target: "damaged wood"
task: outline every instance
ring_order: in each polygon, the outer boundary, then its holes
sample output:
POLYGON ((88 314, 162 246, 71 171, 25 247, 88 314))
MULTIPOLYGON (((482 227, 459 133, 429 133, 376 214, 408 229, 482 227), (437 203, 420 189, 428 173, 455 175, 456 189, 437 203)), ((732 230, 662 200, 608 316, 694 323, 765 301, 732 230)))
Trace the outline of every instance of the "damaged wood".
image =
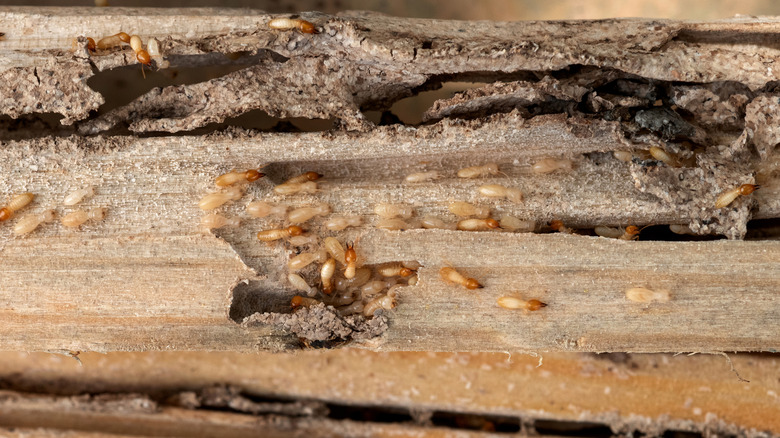
MULTIPOLYGON (((107 220, 70 232, 50 223, 23 239, 11 237, 10 228, 0 228, 4 268, 0 275, 1 329, 6 349, 84 351, 183 349, 282 350, 323 342, 363 341, 366 347, 389 350, 660 351, 772 351, 778 347, 774 320, 780 311, 772 296, 780 282, 780 249, 775 242, 627 242, 582 235, 550 234, 553 219, 585 235, 596 226, 686 225, 693 234, 745 238, 750 220, 780 218, 775 82, 780 72, 767 67, 780 53, 770 41, 780 30, 776 19, 735 19, 714 23, 631 20, 581 22, 485 23, 403 19, 356 11, 337 16, 303 13, 321 31, 314 35, 272 30, 265 25, 272 16, 257 11, 9 8, 0 12, 7 39, 0 44, 0 71, 7 91, 0 112, 12 118, 57 112, 71 132, 35 131, 0 148, 0 193, 36 192, 34 211, 57 207, 68 191, 94 185, 98 194, 87 205, 108 208, 107 220), (364 225, 337 234, 340 240, 357 242, 361 265, 417 260, 419 284, 401 289, 398 308, 368 321, 321 306, 290 314, 286 262, 299 251, 316 251, 316 245, 260 244, 254 233, 286 223, 248 218, 242 205, 255 199, 298 206, 327 202, 335 214, 360 216, 364 225), (89 53, 85 38, 114 34, 118 28, 160 41, 170 69, 228 63, 244 56, 248 65, 200 82, 155 89, 102 115, 93 113, 105 99, 87 85, 87 79, 136 62, 127 47, 89 53), (261 167, 268 177, 247 187, 241 201, 220 210, 243 220, 242 226, 208 234, 199 229, 198 199, 213 189, 213 178, 226 171, 261 167), (488 206, 496 219, 506 215, 529 222, 534 233, 421 230, 420 218, 430 214, 455 224, 448 203, 457 200, 488 206), (364 111, 381 110, 389 121, 393 102, 450 81, 482 82, 481 86, 438 101, 422 115, 427 124, 416 126, 370 122, 364 111), (378 232, 373 208, 378 202, 406 203, 416 210, 403 232, 378 232), (226 126, 207 136, 192 131, 254 110, 280 119, 269 133, 226 126), (316 193, 287 198, 273 193, 272 186, 306 170, 325 174, 316 193), (464 269, 488 286, 477 292, 455 291, 438 279, 438 268, 449 265, 464 269), (508 293, 533 294, 549 307, 529 315, 498 308, 495 299, 508 293), (326 132, 280 132, 289 118, 335 119, 337 128, 326 132), (670 302, 636 305, 624 297, 632 286, 669 290, 670 302), (479 197, 477 187, 488 183, 521 189, 524 202, 479 197), (759 182, 762 188, 722 209, 714 208, 718 195, 737 186, 759 182), (487 178, 458 179, 457 169, 494 162, 501 171, 487 178), (572 169, 539 175, 531 166, 544 158, 570 159, 572 169), (417 184, 404 183, 407 174, 433 170, 443 177, 417 184), (182 36, 173 24, 185 17, 191 31, 182 36), (29 37, 33 28, 53 29, 42 37, 29 37)), ((321 218, 305 224, 311 234, 325 236, 321 218)), ((301 273, 310 285, 317 281, 313 266, 301 273)))

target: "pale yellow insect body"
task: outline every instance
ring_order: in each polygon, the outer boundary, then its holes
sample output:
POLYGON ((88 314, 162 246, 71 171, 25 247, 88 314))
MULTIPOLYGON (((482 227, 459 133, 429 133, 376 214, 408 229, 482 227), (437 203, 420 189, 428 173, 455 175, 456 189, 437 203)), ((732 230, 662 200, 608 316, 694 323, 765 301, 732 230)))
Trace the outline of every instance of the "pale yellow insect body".
POLYGON ((258 218, 270 216, 282 217, 286 215, 287 207, 286 205, 276 205, 261 201, 254 201, 246 205, 246 210, 249 215, 258 218))
POLYGON ((328 254, 333 258, 340 264, 345 265, 346 263, 345 256, 346 252, 344 248, 340 242, 336 238, 332 237, 326 237, 323 241, 323 245, 328 254))
POLYGON ((476 279, 472 278, 468 278, 463 275, 452 267, 442 267, 439 272, 442 279, 448 282, 457 284, 462 286, 468 289, 477 289, 483 287, 476 279))
POLYGON ((480 166, 474 166, 461 169, 457 172, 458 177, 463 178, 473 178, 482 177, 490 175, 497 175, 499 172, 497 163, 490 163, 480 166))
POLYGON ((514 203, 522 203, 523 199, 522 191, 516 188, 508 188, 504 186, 496 184, 490 184, 486 185, 482 185, 477 189, 480 194, 487 197, 505 198, 514 203))
POLYGON ((106 214, 106 208, 94 208, 88 211, 77 210, 66 215, 61 218, 61 223, 67 227, 78 227, 89 220, 94 221, 100 221, 104 219, 106 214))
POLYGON ((395 262, 396 263, 391 263, 380 265, 377 270, 380 275, 384 277, 392 277, 397 276, 406 277, 410 276, 414 273, 414 269, 406 267, 401 263, 395 262))
POLYGON ((494 219, 488 218, 486 219, 468 219, 462 220, 457 223, 457 229, 464 231, 487 231, 501 228, 499 222, 494 219))
POLYGON ((236 187, 231 187, 224 191, 208 194, 201 199, 198 205, 203 210, 210 210, 218 208, 226 203, 240 199, 243 194, 240 188, 236 187))
POLYGON ((344 306, 338 308, 339 314, 343 316, 358 314, 362 313, 364 306, 361 301, 355 301, 348 305, 344 306))
POLYGON ((715 204, 715 208, 722 208, 726 207, 736 200, 739 196, 744 195, 748 195, 752 193, 761 186, 759 186, 752 184, 744 184, 740 186, 726 191, 720 194, 717 199, 715 204))
POLYGON ((55 211, 50 209, 36 214, 29 214, 20 218, 14 225, 13 231, 16 236, 33 232, 40 224, 53 221, 55 217, 55 211))
POLYGON ((404 219, 410 218, 413 214, 413 209, 411 206, 400 204, 395 204, 381 203, 376 205, 374 209, 374 213, 382 218, 388 219, 391 218, 400 217, 404 219))
POLYGON ((420 224, 421 227, 427 229, 454 229, 455 227, 451 225, 446 224, 443 220, 437 217, 428 215, 422 218, 420 224))
POLYGON ((594 229, 595 234, 601 237, 611 238, 615 239, 619 239, 624 233, 622 229, 612 227, 600 226, 596 226, 594 229))
POLYGON ((315 207, 302 207, 290 211, 288 215, 288 219, 290 223, 297 224, 304 223, 312 219, 317 216, 325 215, 330 213, 332 208, 327 204, 322 204, 315 207))
POLYGON ((286 180, 283 184, 298 184, 307 182, 311 181, 315 181, 321 178, 324 175, 311 171, 309 171, 286 180))
POLYGON ((364 267, 357 268, 354 278, 349 279, 341 278, 337 278, 335 282, 336 288, 337 290, 342 291, 353 288, 357 288, 362 286, 368 282, 371 278, 372 272, 370 268, 364 267))
POLYGON ((677 159, 663 149, 656 146, 652 146, 649 150, 650 155, 656 160, 663 162, 668 165, 674 167, 678 165, 677 159))
POLYGON ((365 297, 372 296, 376 295, 381 292, 388 287, 387 282, 383 281, 376 280, 374 281, 370 281, 361 287, 361 292, 365 297))
POLYGON ((312 181, 301 183, 285 183, 278 185, 274 187, 274 192, 281 195, 286 195, 286 196, 298 194, 313 194, 317 192, 317 183, 312 181))
POLYGON ((627 151, 613 151, 613 154, 616 159, 620 161, 627 162, 631 162, 633 158, 633 154, 631 152, 627 151))
POLYGON ((457 216, 464 217, 468 217, 473 216, 479 218, 486 218, 490 215, 490 211, 489 207, 480 206, 476 206, 472 204, 466 202, 460 201, 454 201, 449 204, 448 208, 451 213, 457 216))
POLYGON ((671 298, 670 291, 661 289, 657 290, 653 290, 642 287, 634 287, 636 288, 631 288, 626 291, 626 298, 632 301, 644 303, 657 302, 668 302, 671 298))
POLYGON ((310 296, 312 296, 317 292, 312 288, 311 288, 304 278, 297 274, 292 274, 292 273, 288 275, 288 280, 291 285, 297 290, 305 293, 310 296))
POLYGON ((322 266, 320 271, 321 275, 322 288, 324 293, 328 294, 332 293, 333 289, 333 283, 332 281, 335 274, 336 268, 336 262, 334 258, 328 258, 326 262, 322 266))
POLYGON ((86 188, 76 190, 67 195, 64 199, 63 204, 67 206, 71 206, 77 204, 83 200, 88 197, 94 196, 94 188, 90 186, 86 188))
POLYGON ((30 204, 34 199, 35 195, 31 193, 23 193, 13 197, 6 207, 13 212, 15 212, 30 204))
POLYGON ((405 230, 411 228, 411 225, 401 219, 397 218, 390 218, 388 219, 383 219, 379 220, 376 224, 376 228, 381 229, 388 231, 396 231, 405 230))
POLYGON ((535 163, 532 167, 532 171, 537 174, 543 174, 550 173, 554 172, 558 170, 564 170, 569 171, 573 169, 573 164, 571 160, 565 159, 561 159, 545 158, 535 163))
POLYGON ((328 254, 323 251, 319 251, 315 253, 302 253, 295 256, 290 259, 288 263, 288 269, 293 272, 298 271, 306 267, 312 263, 316 262, 321 263, 326 260, 328 254))
POLYGON ((396 302, 395 297, 386 295, 375 298, 364 305, 363 314, 366 317, 372 317, 378 310, 383 309, 388 310, 392 309, 396 306, 396 302))
POLYGON ((430 181, 442 178, 438 171, 430 171, 426 172, 413 173, 406 176, 405 181, 408 183, 417 183, 430 181))
POLYGON ((534 221, 522 220, 511 215, 503 214, 499 222, 500 227, 503 229, 514 232, 532 232, 536 229, 536 224, 534 221))
POLYGON ((514 296, 502 296, 497 299, 498 305, 503 308, 517 310, 519 309, 529 311, 535 311, 547 306, 547 304, 535 299, 529 300, 524 300, 518 297, 514 296))
POLYGON ((341 231, 349 227, 359 227, 362 223, 362 218, 359 216, 347 216, 345 217, 336 217, 330 218, 323 222, 323 228, 324 228, 330 231, 341 231))

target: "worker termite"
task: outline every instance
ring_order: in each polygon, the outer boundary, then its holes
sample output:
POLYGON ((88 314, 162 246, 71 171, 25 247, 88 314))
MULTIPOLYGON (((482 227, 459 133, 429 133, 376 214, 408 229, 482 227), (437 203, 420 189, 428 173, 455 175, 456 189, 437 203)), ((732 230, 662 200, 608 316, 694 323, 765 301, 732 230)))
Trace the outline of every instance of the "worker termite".
POLYGON ((301 235, 304 231, 301 227, 293 225, 283 229, 273 229, 269 230, 261 231, 257 233, 257 238, 262 241, 270 242, 295 236, 301 235))
POLYGON ((309 171, 300 175, 290 178, 281 184, 299 184, 312 181, 315 181, 323 177, 323 175, 313 171, 309 171))
POLYGON ((312 298, 303 297, 296 294, 291 300, 291 305, 294 311, 303 307, 307 308, 321 303, 320 301, 312 298))
POLYGON ((533 173, 540 174, 545 174, 554 172, 558 170, 564 170, 569 171, 573 169, 573 164, 571 160, 565 159, 561 159, 545 158, 535 163, 532 168, 533 173))
POLYGON ((30 214, 22 217, 14 224, 13 231, 15 235, 21 235, 29 233, 35 230, 40 225, 46 222, 50 222, 54 220, 55 214, 54 210, 49 209, 37 214, 30 214))
POLYGON ((408 183, 416 183, 429 181, 434 180, 441 178, 440 172, 436 171, 430 171, 428 172, 424 172, 414 173, 410 174, 405 177, 405 181, 408 183))
POLYGON ((295 224, 299 224, 307 222, 316 216, 325 215, 331 212, 331 207, 327 204, 321 204, 315 207, 303 207, 292 210, 289 212, 288 217, 289 222, 295 224))
POLYGON ((374 280, 376 281, 370 281, 361 287, 360 291, 364 297, 368 297, 376 295, 381 292, 388 287, 388 283, 384 281, 374 280))
POLYGON ((356 273, 357 254, 354 248, 354 243, 347 243, 346 248, 345 255, 346 267, 344 273, 344 278, 351 279, 355 277, 356 273))
POLYGON ((297 18, 293 19, 289 18, 274 18, 268 22, 268 25, 271 29, 287 31, 296 29, 302 33, 310 34, 314 34, 318 33, 316 26, 312 23, 303 19, 297 18))
POLYGON ((457 229, 464 231, 486 231, 496 229, 500 229, 501 227, 498 221, 494 219, 490 218, 484 219, 466 219, 462 220, 457 223, 457 229))
POLYGON ((322 266, 320 271, 322 286, 322 291, 326 294, 331 294, 333 291, 333 284, 332 279, 335 274, 336 266, 336 262, 334 258, 328 258, 326 262, 322 266))
POLYGON ((392 277, 397 276, 404 277, 408 277, 414 274, 415 270, 411 268, 405 266, 401 263, 391 263, 389 264, 381 265, 377 270, 380 275, 384 277, 392 277))
POLYGON ((291 258, 288 262, 288 269, 293 272, 298 271, 315 262, 322 263, 327 259, 328 254, 324 250, 313 253, 302 253, 295 256, 291 258))
POLYGON ((760 186, 752 184, 743 184, 738 187, 725 191, 719 195, 717 199, 715 204, 715 208, 723 208, 731 204, 735 199, 741 195, 745 196, 751 194, 756 190, 760 188, 760 186))
POLYGON ((362 225, 362 218, 359 216, 346 216, 344 217, 333 217, 326 220, 323 224, 323 228, 324 228, 330 231, 341 231, 349 227, 356 227, 362 225))
POLYGON ((203 210, 211 210, 219 207, 230 201, 239 200, 243 194, 240 188, 236 187, 231 187, 223 192, 217 192, 208 194, 199 201, 199 207, 203 210))
POLYGON ((631 162, 634 156, 631 152, 627 151, 613 151, 613 154, 616 159, 620 161, 627 162, 631 162))
POLYGON ((677 159, 672 155, 661 148, 656 146, 652 146, 649 150, 650 155, 656 160, 663 162, 669 166, 673 167, 677 167, 679 165, 677 159))
POLYGON ((370 268, 365 267, 357 268, 355 276, 352 279, 338 278, 334 281, 336 290, 343 291, 351 288, 355 288, 360 287, 364 285, 371 279, 372 271, 370 268))
POLYGON ((290 273, 287 278, 290 284, 297 290, 305 293, 310 296, 313 296, 316 292, 305 280, 304 278, 297 274, 290 273))
POLYGON ((283 217, 286 215, 287 207, 286 205, 275 205, 260 201, 254 201, 246 205, 246 210, 248 214, 254 217, 261 218, 271 216, 283 217))
POLYGON ((311 235, 301 235, 299 236, 293 236, 288 239, 288 243, 292 246, 297 247, 301 247, 309 245, 315 245, 319 239, 315 236, 311 235))
POLYGON ((142 41, 140 37, 136 35, 132 35, 130 39, 129 43, 133 51, 135 52, 137 61, 143 65, 151 66, 151 57, 147 50, 144 49, 142 41))
POLYGON ((445 223, 443 220, 437 217, 428 215, 422 218, 420 222, 420 227, 427 229, 454 229, 454 227, 445 223))
POLYGON ((479 206, 474 205, 466 202, 460 201, 454 201, 449 204, 448 208, 450 212, 457 216, 464 217, 474 216, 478 218, 486 218, 490 215, 490 211, 489 207, 479 206))
POLYGON ((501 218, 499 222, 500 227, 503 229, 514 232, 530 232, 534 231, 536 224, 534 221, 530 221, 522 220, 513 216, 504 214, 501 218))
POLYGON ((240 182, 253 182, 265 176, 265 174, 253 169, 241 172, 233 171, 221 175, 216 178, 215 183, 217 187, 227 187, 240 182))
POLYGON ((498 169, 498 165, 495 163, 490 163, 480 166, 474 166, 461 169, 458 171, 457 176, 461 178, 474 178, 481 177, 489 175, 496 175, 500 173, 498 169))
POLYGON ((354 301, 348 305, 340 307, 337 309, 340 315, 345 316, 362 313, 364 306, 361 301, 354 301))
POLYGON ((411 206, 400 204, 396 204, 380 203, 375 205, 374 209, 374 213, 379 216, 386 219, 391 218, 400 217, 406 219, 410 218, 413 214, 413 209, 411 206))
POLYGON ((451 267, 442 267, 439 272, 441 277, 444 281, 457 284, 462 286, 468 289, 476 289, 484 287, 475 279, 466 277, 453 268, 451 267))
POLYGON ((285 183, 278 185, 274 187, 274 192, 281 195, 292 195, 302 193, 309 194, 313 194, 317 192, 317 183, 312 181, 307 182, 299 183, 285 183))
POLYGON ((342 264, 346 264, 345 255, 345 251, 342 245, 336 238, 332 237, 326 237, 323 242, 323 246, 328 253, 332 257, 338 262, 342 264))
POLYGON ((111 48, 121 44, 122 43, 130 43, 131 39, 130 35, 124 32, 119 32, 119 33, 103 38, 97 41, 96 48, 103 50, 111 48))
POLYGON ((158 68, 168 68, 169 64, 164 58, 161 51, 159 43, 155 38, 150 38, 147 44, 147 51, 150 56, 155 62, 158 68))
POLYGON ((89 220, 96 221, 100 221, 104 219, 106 214, 106 208, 94 208, 88 211, 77 210, 66 215, 61 218, 61 223, 67 227, 78 227, 89 220))
POLYGON ((64 199, 63 204, 67 206, 75 205, 82 201, 84 198, 94 196, 94 188, 90 186, 86 188, 76 190, 67 195, 64 199))
POLYGON ((516 188, 509 188, 497 184, 481 185, 477 190, 481 195, 489 197, 505 198, 514 203, 522 203, 523 199, 523 194, 521 190, 516 188))
POLYGON ((390 231, 396 231, 405 230, 411 228, 411 225, 401 219, 397 218, 391 218, 387 219, 381 219, 375 224, 376 228, 385 230, 390 231))
POLYGON ((594 228, 594 231, 598 236, 603 237, 612 238, 622 240, 637 240, 639 236, 639 232, 641 231, 638 227, 631 225, 633 226, 627 226, 624 230, 620 228, 615 228, 603 226, 598 226, 594 228))
POLYGON ((636 288, 631 288, 626 291, 626 297, 630 300, 636 302, 648 303, 651 302, 668 302, 670 299, 670 291, 661 289, 653 290, 642 287, 634 287, 636 288))
POLYGON ((14 196, 4 208, 0 208, 0 222, 10 219, 16 211, 17 211, 31 203, 35 196, 34 194, 30 193, 25 193, 18 195, 14 196))
POLYGON ((508 309, 520 309, 528 311, 536 311, 542 308, 547 306, 547 304, 535 299, 528 300, 524 300, 520 298, 513 296, 502 296, 497 299, 497 302, 500 307, 508 309))
POLYGON ((380 309, 390 310, 397 306, 396 300, 394 296, 384 295, 376 298, 370 301, 364 305, 363 312, 364 317, 372 317, 380 309))
POLYGON ((698 235, 698 233, 693 232, 689 226, 688 225, 674 224, 670 224, 669 227, 670 231, 676 234, 683 235, 698 235))

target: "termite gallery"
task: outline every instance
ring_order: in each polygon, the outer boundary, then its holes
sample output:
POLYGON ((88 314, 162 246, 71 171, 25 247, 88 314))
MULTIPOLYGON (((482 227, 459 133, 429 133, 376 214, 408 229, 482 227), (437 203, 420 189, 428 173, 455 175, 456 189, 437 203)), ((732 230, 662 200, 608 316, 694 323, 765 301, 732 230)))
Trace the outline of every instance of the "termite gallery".
POLYGON ((497 299, 497 303, 500 307, 513 310, 520 309, 528 311, 536 311, 548 305, 536 299, 524 300, 518 297, 514 296, 502 296, 497 299))
POLYGON ((473 289, 484 288, 476 279, 466 277, 453 268, 451 267, 442 267, 439 272, 442 279, 447 282, 457 284, 462 286, 468 289, 473 289))
POLYGON ((66 215, 61 218, 61 223, 67 227, 78 227, 89 220, 94 221, 100 221, 104 219, 106 214, 106 209, 101 207, 90 209, 88 212, 83 210, 77 210, 66 215))
POLYGON ((54 210, 49 209, 37 214, 30 214, 22 217, 14 224, 13 231, 15 235, 21 235, 29 233, 35 230, 40 225, 46 222, 50 222, 54 220, 55 214, 54 210))
POLYGON ((502 228, 497 220, 490 218, 486 219, 467 219, 459 221, 457 225, 457 229, 463 231, 485 231, 502 228))
POLYGON ((495 175, 499 174, 498 165, 495 163, 490 163, 480 166, 474 166, 461 169, 457 172, 458 177, 463 178, 475 178, 482 177, 490 175, 495 175))
POLYGON ((257 170, 252 169, 242 172, 232 171, 219 176, 215 181, 216 186, 221 187, 227 187, 240 182, 253 182, 265 176, 265 175, 257 170))
POLYGON ((10 219, 14 214, 17 211, 31 203, 35 196, 34 194, 30 193, 25 193, 18 195, 14 196, 4 208, 0 208, 0 222, 10 219))
POLYGON ((715 208, 722 208, 726 207, 731 204, 735 199, 741 195, 744 196, 748 195, 752 193, 756 190, 760 188, 760 186, 752 184, 743 184, 738 187, 728 190, 720 194, 717 199, 715 204, 715 208))
POLYGON ((240 188, 236 187, 229 187, 226 191, 207 194, 199 202, 199 207, 203 210, 210 210, 218 208, 228 202, 240 199, 243 194, 240 188))
POLYGON ((285 239, 291 237, 301 235, 304 231, 301 227, 293 225, 283 229, 274 229, 257 232, 257 236, 258 240, 269 242, 277 240, 285 239))
POLYGON ((287 18, 274 18, 268 22, 268 25, 271 29, 284 31, 297 29, 302 33, 313 34, 318 33, 315 25, 308 21, 299 18, 295 19, 287 18))

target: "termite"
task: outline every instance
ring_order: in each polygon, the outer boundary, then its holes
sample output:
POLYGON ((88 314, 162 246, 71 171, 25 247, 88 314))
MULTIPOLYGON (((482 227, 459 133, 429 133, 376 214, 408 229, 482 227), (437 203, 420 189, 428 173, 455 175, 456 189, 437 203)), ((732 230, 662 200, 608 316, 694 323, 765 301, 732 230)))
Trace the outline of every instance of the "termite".
POLYGON ((448 225, 441 219, 437 217, 428 215, 422 218, 420 222, 420 227, 428 229, 452 229, 455 227, 448 225))
POLYGON ((29 233, 35 230, 41 223, 50 222, 54 220, 55 214, 54 210, 49 209, 37 214, 31 214, 24 216, 18 220, 16 224, 14 224, 13 231, 15 235, 21 235, 29 233))
POLYGON ((631 288, 626 291, 626 297, 630 300, 636 302, 648 303, 653 301, 660 302, 668 302, 670 299, 670 292, 667 290, 653 290, 642 287, 634 287, 636 288, 631 288))
POLYGON ((86 188, 76 190, 67 195, 64 199, 63 204, 67 206, 75 205, 82 201, 84 198, 94 196, 94 188, 90 186, 86 188))
POLYGON ((479 206, 474 205, 466 202, 460 201, 454 201, 449 204, 448 208, 450 212, 457 216, 463 217, 467 217, 474 216, 478 218, 486 218, 490 215, 490 211, 489 207, 479 206))
POLYGON ((669 166, 673 167, 677 167, 679 164, 677 159, 671 154, 667 152, 663 149, 656 146, 652 146, 648 151, 652 157, 656 160, 663 162, 669 166))
POLYGON ((396 204, 380 203, 374 206, 374 213, 379 216, 386 219, 392 218, 399 217, 406 219, 410 218, 413 214, 413 209, 411 206, 400 204, 396 204))
POLYGON ((463 178, 474 178, 481 177, 489 175, 495 175, 499 174, 498 165, 495 163, 490 163, 480 166, 474 166, 461 169, 457 172, 458 177, 463 178))
POLYGON ((293 224, 299 224, 307 222, 316 216, 325 215, 330 213, 332 208, 327 204, 321 204, 315 207, 303 207, 295 209, 289 212, 288 217, 289 222, 293 224))
POLYGON ((388 287, 388 283, 384 281, 374 280, 376 281, 371 281, 362 286, 360 290, 363 296, 367 297, 376 295, 381 292, 388 287))
POLYGON ((345 255, 345 251, 342 245, 336 238, 332 237, 326 237, 323 242, 323 246, 328 253, 332 257, 338 262, 342 264, 346 264, 345 255))
POLYGON ((159 68, 168 68, 169 64, 164 58, 161 51, 159 43, 155 38, 150 38, 147 44, 147 51, 150 56, 156 63, 159 68))
POLYGON ((265 176, 265 174, 253 169, 242 172, 232 171, 221 175, 216 178, 215 183, 217 187, 227 187, 240 182, 253 182, 265 176))
POLYGON ((297 290, 305 293, 310 296, 312 296, 317 292, 313 288, 308 285, 304 278, 297 274, 291 274, 287 277, 290 284, 297 290))
POLYGON ((326 220, 323 224, 323 228, 324 228, 330 231, 341 231, 349 227, 356 227, 362 225, 362 218, 359 216, 347 216, 345 217, 333 217, 326 220))
POLYGON ((121 44, 122 43, 130 43, 131 39, 130 35, 124 32, 119 32, 119 33, 103 38, 97 41, 96 47, 102 50, 111 48, 121 44))
POLYGON ((254 201, 246 205, 246 210, 248 214, 254 217, 261 218, 271 216, 283 217, 286 215, 287 207, 286 205, 275 205, 260 201, 254 201))
POLYGON ((715 208, 723 208, 731 204, 735 199, 741 195, 745 196, 750 194, 761 187, 759 185, 749 184, 743 184, 738 187, 728 190, 720 194, 717 199, 715 204, 715 208))
POLYGON ((303 19, 298 18, 294 19, 288 18, 274 18, 268 22, 268 25, 271 29, 284 31, 298 29, 301 33, 312 34, 316 34, 318 32, 314 24, 303 19))
POLYGON ((61 223, 67 227, 78 227, 89 220, 96 221, 100 221, 105 218, 106 210, 105 208, 94 208, 88 211, 79 210, 69 213, 61 218, 61 223))
POLYGON ((4 208, 0 208, 0 222, 10 219, 14 214, 17 211, 31 203, 35 196, 34 194, 30 193, 25 193, 18 195, 14 196, 4 208))
POLYGON ((476 289, 484 287, 477 280, 473 278, 467 278, 452 267, 442 267, 439 272, 441 277, 444 281, 457 284, 462 286, 468 289, 476 289))
POLYGON ((355 301, 346 306, 338 307, 338 311, 341 316, 345 316, 362 313, 364 306, 361 301, 355 301))
POLYGON ((594 228, 594 231, 598 236, 623 240, 634 240, 638 239, 640 230, 638 227, 631 225, 633 226, 627 226, 624 230, 620 228, 615 228, 603 226, 598 226, 594 228))
POLYGON ((299 236, 293 236, 288 239, 288 243, 292 246, 297 247, 301 247, 309 245, 315 245, 319 239, 315 236, 307 236, 301 235, 299 236))
POLYGON ((627 162, 631 162, 634 156, 631 152, 627 151, 613 151, 613 154, 616 159, 620 161, 627 162))
POLYGON ((374 316, 375 312, 381 309, 389 310, 396 307, 396 302, 395 297, 387 295, 383 295, 372 300, 365 304, 363 311, 363 315, 366 317, 370 317, 374 316))
POLYGON ((410 174, 405 177, 405 181, 408 183, 416 183, 429 181, 434 180, 441 178, 440 172, 436 171, 430 171, 428 172, 424 172, 414 173, 410 174))
POLYGON ((535 299, 528 300, 524 300, 520 298, 513 296, 502 296, 497 299, 497 302, 500 307, 508 309, 520 309, 528 311, 536 311, 542 308, 547 306, 547 304, 535 299))
POLYGON ((496 184, 478 186, 478 192, 482 195, 488 197, 505 198, 514 203, 522 203, 523 199, 523 194, 521 190, 516 188, 508 188, 504 186, 496 184))
POLYGON ((407 223, 403 220, 398 218, 391 218, 387 219, 381 219, 375 224, 376 228, 391 231, 396 231, 405 230, 411 228, 411 225, 407 223))
POLYGON ((366 284, 371 278, 372 272, 370 268, 365 267, 361 267, 356 269, 356 275, 352 279, 338 278, 335 281, 335 286, 336 290, 343 291, 351 288, 355 288, 360 287, 366 284))
POLYGON ((693 232, 689 226, 688 225, 674 224, 670 224, 669 227, 670 231, 676 234, 685 235, 698 235, 697 233, 693 232))
POLYGON ((457 223, 457 229, 464 231, 486 231, 496 229, 500 229, 501 227, 498 221, 494 219, 490 218, 484 219, 466 219, 462 220, 457 223))
POLYGON ((316 181, 324 176, 314 171, 309 171, 297 176, 291 178, 285 181, 283 184, 299 184, 312 181, 316 181))
POLYGON ((307 182, 299 183, 285 183, 278 185, 274 187, 274 191, 278 194, 283 195, 292 195, 301 193, 312 194, 317 193, 317 183, 312 181, 307 182))
POLYGON ((297 295, 291 299, 291 305, 294 311, 303 307, 307 308, 321 303, 321 301, 311 298, 304 297, 297 295))
POLYGON ((335 274, 336 266, 336 262, 334 258, 328 258, 326 262, 322 266, 320 272, 322 285, 322 289, 323 293, 327 294, 331 294, 333 291, 333 284, 332 280, 335 274))
POLYGON ((130 39, 129 43, 132 49, 136 55, 137 61, 143 65, 151 66, 151 57, 149 53, 143 48, 143 44, 141 38, 137 35, 132 35, 130 39))
POLYGON ((346 279, 350 279, 354 278, 356 274, 356 270, 357 256, 353 243, 347 243, 346 248, 345 255, 346 267, 344 272, 344 276, 346 279))
POLYGON ((555 231, 566 234, 573 234, 574 230, 564 225, 562 221, 558 220, 554 220, 550 221, 550 227, 555 231))
POLYGON ((504 214, 500 219, 499 224, 501 228, 509 231, 518 232, 533 232, 537 224, 533 221, 528 221, 522 220, 513 216, 504 214))
POLYGON ((554 172, 558 170, 565 170, 569 171, 573 169, 573 164, 571 160, 565 159, 561 159, 545 158, 535 163, 532 167, 532 171, 537 174, 545 174, 554 172))
POLYGON ((414 274, 408 278, 407 283, 408 286, 414 286, 418 283, 419 279, 419 278, 417 274, 414 274))
POLYGON ((269 230, 261 231, 257 233, 257 237, 259 240, 268 242, 287 238, 300 235, 305 231, 301 227, 294 225, 283 229, 273 229, 269 230))
POLYGON ((326 260, 328 254, 324 251, 319 251, 315 253, 302 253, 295 256, 290 259, 288 263, 288 269, 293 272, 298 271, 315 262, 321 263, 326 260))
POLYGON ((230 201, 239 200, 243 194, 240 188, 236 187, 229 187, 226 191, 207 194, 199 202, 199 207, 203 210, 211 210, 219 207, 230 201))
POLYGON ((408 277, 414 274, 415 270, 411 268, 407 267, 400 263, 392 263, 388 264, 382 265, 377 270, 380 275, 384 277, 392 277, 397 276, 404 277, 408 277))

